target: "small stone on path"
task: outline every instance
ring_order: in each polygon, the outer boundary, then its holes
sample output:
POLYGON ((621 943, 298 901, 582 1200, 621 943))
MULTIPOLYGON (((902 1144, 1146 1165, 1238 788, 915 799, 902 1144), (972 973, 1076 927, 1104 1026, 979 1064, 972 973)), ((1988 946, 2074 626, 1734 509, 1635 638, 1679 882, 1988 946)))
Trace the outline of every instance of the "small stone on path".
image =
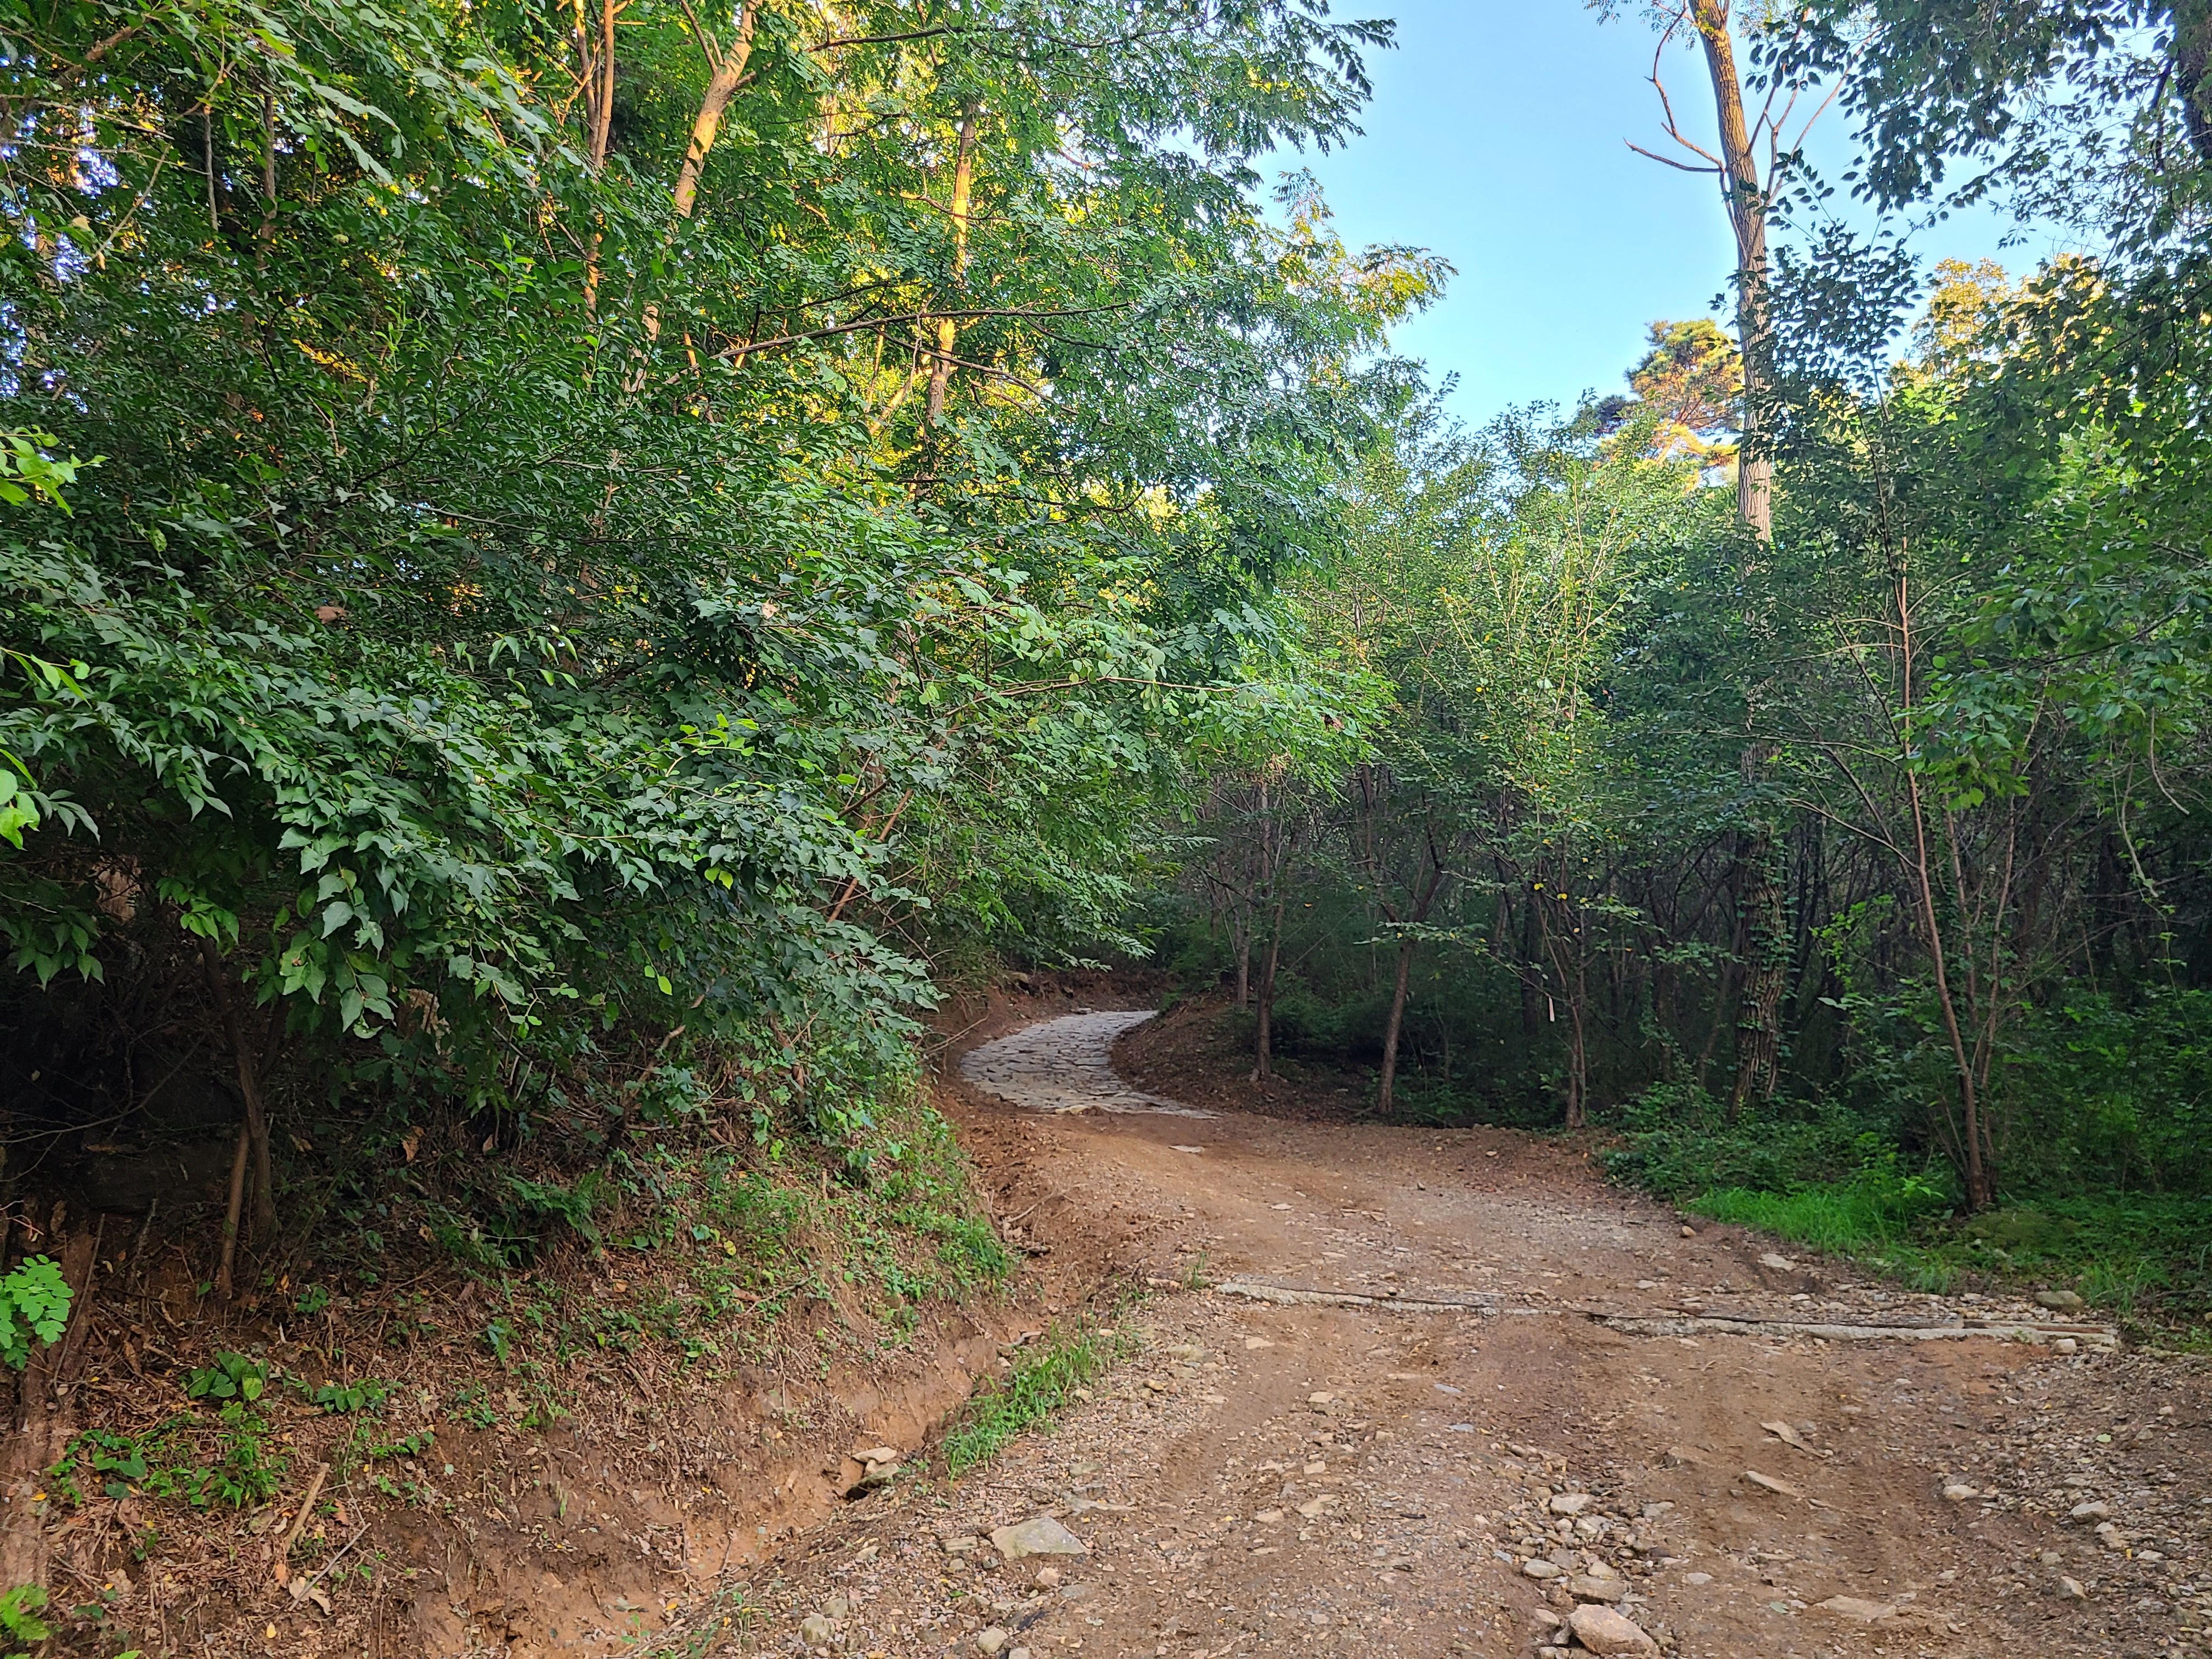
POLYGON ((974 1640, 977 1650, 985 1656, 997 1656, 1006 1645, 1009 1634, 999 1626, 990 1626, 978 1632, 974 1640))
POLYGON ((1549 1560, 1539 1557, 1525 1562, 1521 1570, 1524 1576, 1540 1581, 1556 1578, 1562 1576, 1562 1570, 1549 1560))
POLYGON ((1620 1599, 1628 1587, 1618 1577, 1605 1577, 1594 1575, 1574 1575, 1567 1580, 1567 1589, 1580 1601, 1609 1602, 1620 1599))
POLYGON ((1820 1608, 1852 1620, 1869 1623, 1893 1617, 1896 1612, 1895 1604, 1837 1595, 1818 1603, 1820 1608))
POLYGON ((2080 1582, 2069 1577, 2061 1576, 2057 1581, 2057 1593, 2063 1600, 2082 1601, 2087 1601, 2087 1592, 2080 1582))
POLYGON ((2065 1289, 2052 1289, 2037 1292, 2035 1297, 2038 1304, 2047 1309, 2063 1311, 2079 1310, 2086 1305, 2084 1299, 2075 1291, 2065 1289))
POLYGON ((833 1622, 823 1613, 811 1613, 799 1623, 799 1633, 802 1642, 810 1648, 828 1645, 835 1637, 833 1622))

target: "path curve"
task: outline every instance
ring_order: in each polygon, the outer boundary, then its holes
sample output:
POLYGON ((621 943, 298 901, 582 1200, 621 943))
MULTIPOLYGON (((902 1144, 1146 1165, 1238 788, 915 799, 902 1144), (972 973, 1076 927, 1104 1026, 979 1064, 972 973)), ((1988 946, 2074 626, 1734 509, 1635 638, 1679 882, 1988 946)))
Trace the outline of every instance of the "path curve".
POLYGON ((962 1061, 962 1073, 971 1082, 1021 1108, 1044 1112, 1149 1113, 1208 1119, 1216 1114, 1136 1089, 1120 1078, 1110 1061, 1113 1044, 1122 1034, 1155 1017, 1152 1010, 1082 1011, 1038 1022, 971 1050, 962 1061))
MULTIPOLYGON (((1676 1659, 2209 1658, 2200 1625, 2212 1612, 2212 1508, 2196 1502, 2212 1458, 2212 1365, 1967 1331, 1970 1317, 2033 1320, 2033 1305, 1911 1293, 1728 1226, 1700 1225, 1605 1182, 1579 1142, 1488 1128, 1198 1114, 1116 1077, 1110 1050, 1145 1012, 1086 1010, 1044 1020, 974 1051, 965 1078, 1014 1109, 961 1115, 963 1139, 994 1186, 1006 1233, 1072 1321, 1100 1261, 1155 1289, 1143 1302, 1091 1308, 1121 1360, 989 1465, 945 1488, 903 1481, 860 1499, 775 1562, 762 1612, 782 1655, 827 1648, 899 1659, 1567 1659, 1594 1650, 1676 1659), (1047 1565, 993 1544, 1002 1529, 1048 1517, 1074 1534, 1047 1565), (1952 1340, 1828 1340, 1823 1333, 1877 1323, 1952 1340)), ((1248 1086, 1232 1060, 1206 1082, 1231 1102, 1248 1086)), ((855 1445, 890 1431, 866 1420, 855 1445)))

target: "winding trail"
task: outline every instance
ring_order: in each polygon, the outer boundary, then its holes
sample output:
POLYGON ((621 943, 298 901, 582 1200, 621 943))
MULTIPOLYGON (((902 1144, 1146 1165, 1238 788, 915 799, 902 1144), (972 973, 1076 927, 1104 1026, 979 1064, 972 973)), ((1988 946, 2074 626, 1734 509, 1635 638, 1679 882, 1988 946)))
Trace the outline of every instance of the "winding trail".
POLYGON ((1018 1107, 1048 1112, 1158 1113, 1204 1119, 1216 1115, 1138 1090, 1124 1082, 1114 1070, 1110 1053, 1115 1041, 1153 1016, 1151 1010, 1085 1011, 1038 1022, 972 1049, 961 1062, 961 1073, 971 1083, 1018 1107))
MULTIPOLYGON (((1577 1148, 1510 1132, 1203 1115, 1130 1087, 1113 1072, 1111 1044, 1146 1017, 1136 1009, 1049 1018, 975 1048, 962 1065, 961 1127, 1042 1274, 1078 1295, 1069 1257, 1102 1239, 1154 1292, 1113 1322, 1129 1357, 1055 1421, 948 1491, 901 1483, 858 1504, 789 1564, 767 1607, 775 1632, 820 1611, 840 1651, 878 1656, 1002 1653, 1217 1659, 1251 1654, 1545 1656, 1577 1609, 1609 1608, 1649 1636, 1616 1649, 1723 1659, 2199 1653, 2209 1509, 2196 1502, 2212 1446, 2203 1365, 1975 1334, 1964 1321, 2037 1318, 2035 1308, 1915 1296, 1778 1254, 1771 1242, 1683 1218, 1602 1182, 1577 1148), (1041 1515, 1063 1522, 1087 1551, 1069 1559, 1000 1561, 989 1532, 1041 1515), (1943 1341, 1830 1340, 1784 1325, 1947 1329, 1943 1341), (2082 1502, 2107 1504, 2110 1534, 2067 1517, 2082 1502)), ((1579 1623, 1602 1651, 1601 1617, 1585 1610, 1579 1623)))

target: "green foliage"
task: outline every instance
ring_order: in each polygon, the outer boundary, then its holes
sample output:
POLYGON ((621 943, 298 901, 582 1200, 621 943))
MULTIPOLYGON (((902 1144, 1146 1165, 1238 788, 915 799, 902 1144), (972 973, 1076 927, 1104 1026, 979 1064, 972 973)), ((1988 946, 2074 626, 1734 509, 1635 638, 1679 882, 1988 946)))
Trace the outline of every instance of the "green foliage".
MULTIPOLYGON (((1147 809, 1174 786, 1177 749, 1228 707, 1275 701, 1267 573, 1328 550, 1340 460, 1407 379, 1379 350, 1386 325, 1436 291, 1442 266, 1407 249, 1346 250, 1307 180, 1266 210, 1251 162, 1271 147, 1347 136, 1387 27, 1278 0, 1204 17, 1170 8, 1140 28, 1094 0, 983 9, 927 28, 876 0, 842 14, 834 52, 799 16, 763 15, 741 91, 702 169, 684 161, 714 52, 678 5, 625 15, 617 112, 575 103, 558 15, 416 4, 376 13, 197 3, 147 16, 99 4, 17 21, 9 84, 28 119, 70 121, 79 162, 58 171, 7 159, 12 395, 39 388, 42 424, 0 439, 0 574, 12 676, 0 685, 1 930, 18 965, 63 994, 119 961, 120 933, 210 942, 291 1041, 398 1097, 514 1112, 549 1077, 687 1031, 738 1043, 773 1027, 862 1073, 890 1063, 927 987, 932 943, 1115 939, 1147 809), (940 208, 964 141, 977 206, 955 225, 940 208), (1241 580, 1239 604, 1199 602, 1185 574, 1241 580)), ((634 1074, 622 1121, 655 1124, 704 1109, 700 1077, 678 1061, 634 1074)), ((866 1139, 849 1099, 811 1090, 811 1127, 833 1141, 866 1139)), ((460 1230, 452 1247, 511 1260, 507 1237, 460 1230)))
POLYGON ((397 1385, 374 1377, 367 1377, 350 1383, 327 1382, 310 1390, 301 1389, 308 1401, 327 1413, 345 1414, 380 1411, 394 1391, 397 1385))
POLYGON ((28 1256, 0 1279, 0 1362, 19 1371, 27 1367, 33 1342, 49 1345, 59 1340, 66 1328, 73 1295, 57 1263, 46 1255, 28 1256))
POLYGON ((58 1493, 80 1506, 100 1496, 116 1500, 138 1493, 157 1499, 177 1499, 199 1509, 224 1504, 236 1509, 255 1506, 275 1496, 281 1487, 287 1460, 269 1446, 270 1423, 240 1401, 233 1399, 212 1419, 201 1413, 179 1413, 137 1435, 91 1429, 76 1435, 48 1475, 58 1493))
POLYGON ((258 1400, 266 1389, 270 1375, 265 1363, 232 1352, 216 1354, 213 1366, 191 1370, 185 1384, 187 1398, 251 1402, 258 1400))
MULTIPOLYGON (((49 1639, 53 1633, 50 1626, 37 1616, 47 1606, 47 1593, 37 1585, 14 1585, 0 1594, 0 1632, 14 1642, 39 1643, 49 1639)), ((10 1656, 10 1659, 23 1659, 23 1656, 10 1656)))
POLYGON ((988 1462, 1022 1432, 1047 1420, 1070 1402, 1073 1390, 1102 1374, 1115 1360, 1134 1351, 1127 1336, 1093 1329, 1054 1328, 1036 1344, 1018 1353, 1009 1377, 989 1386, 969 1402, 943 1444, 948 1474, 955 1478, 988 1462))

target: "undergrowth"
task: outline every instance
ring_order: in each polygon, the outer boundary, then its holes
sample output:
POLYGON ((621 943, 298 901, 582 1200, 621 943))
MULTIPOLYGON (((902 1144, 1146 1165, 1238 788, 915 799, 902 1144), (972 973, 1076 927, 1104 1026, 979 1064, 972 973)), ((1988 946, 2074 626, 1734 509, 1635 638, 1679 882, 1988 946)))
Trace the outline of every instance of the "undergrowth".
POLYGON ((1054 1328, 1015 1360, 1010 1376, 973 1398, 943 1445, 948 1474, 955 1478, 990 1461, 1017 1437, 1063 1409, 1073 1397, 1073 1391, 1103 1372, 1115 1360, 1134 1352, 1134 1340, 1117 1328, 1091 1327, 1054 1328))
POLYGON ((2099 1310, 2160 1329, 2165 1340, 2212 1347, 2212 1198, 2172 1193, 2019 1191, 1981 1214, 1966 1215, 1948 1170, 1933 1160, 1918 1169, 1906 1164, 1891 1136, 1844 1111, 1772 1111, 1727 1124, 1706 1099, 1685 1100, 1680 1091, 1654 1091, 1619 1115, 1624 1142, 1606 1156, 1612 1174, 1712 1220, 1757 1229, 1892 1277, 1913 1290, 1943 1294, 1972 1284, 2013 1289, 2070 1288, 2099 1310))

